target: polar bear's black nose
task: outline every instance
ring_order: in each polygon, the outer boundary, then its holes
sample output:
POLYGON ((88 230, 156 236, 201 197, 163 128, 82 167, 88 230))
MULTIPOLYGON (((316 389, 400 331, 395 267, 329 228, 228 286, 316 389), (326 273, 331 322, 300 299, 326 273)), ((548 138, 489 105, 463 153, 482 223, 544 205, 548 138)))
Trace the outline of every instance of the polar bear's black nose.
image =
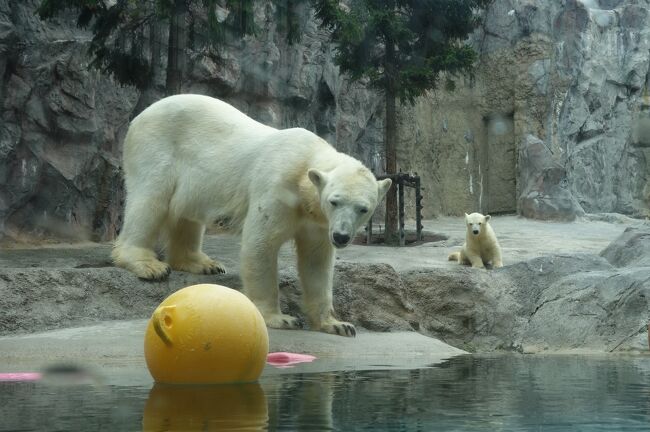
POLYGON ((476 236, 477 235, 479 234, 479 230, 473 230, 473 232, 476 236))
POLYGON ((338 245, 344 245, 348 243, 350 239, 349 235, 344 233, 334 232, 333 234, 333 238, 334 242, 338 245))

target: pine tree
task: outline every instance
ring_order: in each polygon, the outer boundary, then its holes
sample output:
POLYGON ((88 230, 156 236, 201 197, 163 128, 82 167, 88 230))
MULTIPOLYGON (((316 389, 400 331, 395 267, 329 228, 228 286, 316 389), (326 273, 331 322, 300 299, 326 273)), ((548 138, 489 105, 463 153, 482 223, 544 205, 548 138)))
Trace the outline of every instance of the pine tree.
MULTIPOLYGON (((471 73, 477 54, 464 41, 480 22, 477 13, 481 8, 485 8, 493 0, 352 0, 344 2, 337 0, 314 0, 316 15, 323 27, 331 30, 331 38, 336 47, 335 60, 341 71, 346 74, 354 81, 365 80, 371 88, 379 89, 384 95, 386 119, 384 136, 385 148, 386 172, 393 175, 397 169, 397 123, 396 100, 412 104, 428 90, 437 88, 444 76, 447 89, 453 89, 453 76, 471 73)), ((386 198, 385 242, 397 244, 397 201, 396 190, 393 185, 386 198)))
MULTIPOLYGON (((91 65, 112 76, 121 84, 134 86, 146 93, 151 90, 162 58, 161 49, 165 44, 160 39, 165 30, 168 35, 167 46, 167 64, 162 66, 166 70, 165 91, 167 95, 181 93, 188 41, 196 39, 190 33, 200 31, 202 39, 215 46, 222 42, 226 33, 231 32, 239 36, 256 33, 253 18, 254 0, 54 0, 43 0, 36 11, 42 19, 50 19, 66 11, 77 13, 77 27, 90 29, 93 35, 89 50, 92 59, 91 65), (196 29, 191 24, 195 22, 191 14, 203 11, 207 16, 206 28, 196 29), (217 9, 221 3, 229 12, 227 21, 218 19, 217 9)), ((154 100, 148 100, 139 104, 138 112, 154 100)))

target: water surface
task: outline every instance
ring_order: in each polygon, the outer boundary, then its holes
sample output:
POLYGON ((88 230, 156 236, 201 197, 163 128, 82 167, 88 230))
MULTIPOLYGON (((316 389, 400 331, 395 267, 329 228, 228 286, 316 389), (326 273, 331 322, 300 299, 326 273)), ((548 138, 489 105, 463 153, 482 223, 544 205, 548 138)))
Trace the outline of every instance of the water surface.
POLYGON ((48 381, 25 383, 0 383, 0 431, 74 431, 259 430, 478 431, 650 431, 650 357, 530 356, 505 356, 490 357, 460 356, 429 368, 406 370, 349 371, 320 373, 300 373, 299 367, 277 374, 265 373, 259 384, 220 386, 111 385, 98 378, 72 384, 48 381))

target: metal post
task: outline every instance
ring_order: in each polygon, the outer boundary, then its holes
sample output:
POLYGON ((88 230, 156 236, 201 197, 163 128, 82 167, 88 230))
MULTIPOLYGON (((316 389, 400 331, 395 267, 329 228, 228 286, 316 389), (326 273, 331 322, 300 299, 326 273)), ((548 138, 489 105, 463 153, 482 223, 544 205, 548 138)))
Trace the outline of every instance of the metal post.
POLYGON ((417 241, 421 241, 423 237, 422 232, 423 227, 422 224, 422 207, 421 200, 422 202, 421 185, 421 180, 419 176, 415 172, 415 178, 414 176, 415 181, 416 207, 416 237, 417 241))
POLYGON ((397 177, 398 190, 399 220, 399 242, 400 246, 405 246, 404 218, 404 181, 403 177, 400 173, 397 177))

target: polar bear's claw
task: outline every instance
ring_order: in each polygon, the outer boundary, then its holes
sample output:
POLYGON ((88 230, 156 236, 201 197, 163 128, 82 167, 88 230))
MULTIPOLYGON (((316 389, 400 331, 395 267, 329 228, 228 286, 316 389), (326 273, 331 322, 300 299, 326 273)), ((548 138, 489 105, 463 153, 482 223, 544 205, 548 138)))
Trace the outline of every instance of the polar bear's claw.
POLYGON ((346 322, 336 322, 327 324, 321 326, 321 330, 325 332, 342 336, 356 337, 356 331, 355 326, 351 324, 346 322))
POLYGON ((219 263, 215 261, 213 261, 208 267, 204 268, 203 273, 206 274, 225 274, 226 272, 225 268, 219 263))
POLYGON ((172 268, 168 265, 159 261, 140 262, 136 267, 135 272, 139 279, 149 281, 163 281, 167 279, 171 272, 172 268))
POLYGON ((172 268, 176 270, 192 273, 209 275, 214 274, 221 274, 226 273, 225 267, 217 261, 213 260, 200 251, 199 253, 185 257, 182 260, 178 259, 171 259, 170 262, 172 268))
POLYGON ((266 326, 270 328, 283 329, 299 329, 302 327, 299 319, 295 317, 289 315, 283 314, 273 315, 265 317, 266 326))

